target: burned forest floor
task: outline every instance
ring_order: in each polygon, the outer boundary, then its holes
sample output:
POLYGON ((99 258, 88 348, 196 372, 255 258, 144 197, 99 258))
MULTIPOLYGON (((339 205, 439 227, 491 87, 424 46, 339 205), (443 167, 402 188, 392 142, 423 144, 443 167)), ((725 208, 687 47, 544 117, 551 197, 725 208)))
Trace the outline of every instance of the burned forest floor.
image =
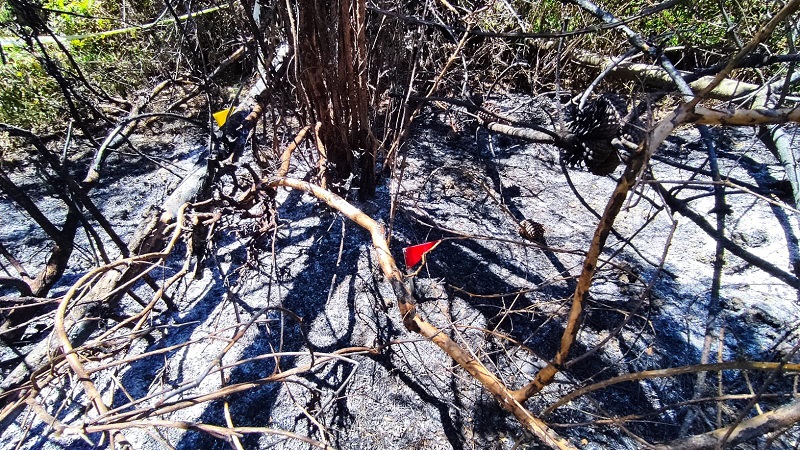
MULTIPOLYGON (((309 194, 277 187, 273 211, 234 212, 221 201, 201 268, 182 277, 165 291, 175 307, 159 302, 140 329, 120 328, 93 347, 81 347, 92 377, 112 413, 134 411, 122 433, 134 448, 223 449, 235 444, 224 428, 240 427, 239 443, 245 448, 307 448, 323 445, 345 449, 540 449, 538 442, 473 379, 435 345, 404 329, 393 292, 381 273, 368 233, 309 194), (154 416, 147 412, 183 399, 194 402, 154 416), (222 396, 225 387, 247 384, 251 387, 222 396)), ((717 217, 706 149, 695 128, 680 128, 661 147, 647 172, 651 176, 630 194, 602 254, 572 358, 580 357, 525 406, 581 449, 636 448, 702 433, 787 403, 796 395, 796 374, 753 370, 691 371, 630 380, 594 390, 544 414, 559 398, 580 388, 629 373, 727 361, 798 362, 800 314, 798 291, 728 251, 716 266, 717 241, 690 219, 669 209, 654 185, 658 182, 713 226, 717 217), (758 406, 744 410, 759 391, 758 406)), ((527 384, 558 350, 585 253, 622 169, 602 178, 578 167, 561 167, 558 148, 499 135, 474 127, 454 136, 442 111, 425 108, 390 168, 381 173, 375 197, 360 201, 355 189, 346 199, 386 228, 393 255, 401 267, 404 247, 441 239, 420 267, 406 268, 420 314, 481 360, 512 389, 527 384), (518 223, 527 219, 544 227, 542 239, 521 238, 518 223)), ((739 247, 789 273, 798 248, 798 217, 782 167, 757 137, 757 128, 713 128, 721 175, 733 183, 725 188, 725 237, 739 247)), ((169 125, 132 136, 135 151, 122 147, 111 154, 92 197, 123 239, 129 239, 151 208, 158 208, 179 183, 207 157, 206 138, 179 125, 169 125)), ((101 433, 62 434, 28 409, 0 433, 0 449, 81 449, 101 445, 101 433)), ((104 423, 91 408, 77 376, 56 372, 37 398, 40 405, 62 423, 104 423)), ((48 240, 7 198, 0 197, 0 240, 29 267, 43 266, 48 240)), ((28 351, 50 337, 57 302, 28 327, 20 343, 0 346, 0 376, 7 377, 28 351)), ((57 224, 65 217, 32 166, 21 161, 9 172, 18 184, 36 193, 36 203, 57 224)), ((69 270, 50 295, 56 299, 99 262, 96 251, 81 233, 69 270)), ((546 98, 508 95, 496 99, 505 111, 522 111, 549 127, 546 98)), ((115 307, 96 311, 97 336, 143 309, 128 295, 115 307)), ((182 239, 166 263, 149 273, 158 284, 180 273, 189 249, 182 239)), ((253 181, 247 156, 223 178, 222 195, 231 196, 253 181)), ((317 167, 310 148, 301 146, 293 157, 289 176, 303 179, 317 167)), ((793 446, 800 438, 797 427, 751 445, 793 446)), ((154 288, 139 280, 133 289, 136 297, 149 300, 154 288)), ((295 137, 288 134, 277 137, 281 150, 295 137)), ((88 162, 93 155, 77 151, 69 157, 88 162)), ((111 259, 120 255, 108 244, 111 259)))

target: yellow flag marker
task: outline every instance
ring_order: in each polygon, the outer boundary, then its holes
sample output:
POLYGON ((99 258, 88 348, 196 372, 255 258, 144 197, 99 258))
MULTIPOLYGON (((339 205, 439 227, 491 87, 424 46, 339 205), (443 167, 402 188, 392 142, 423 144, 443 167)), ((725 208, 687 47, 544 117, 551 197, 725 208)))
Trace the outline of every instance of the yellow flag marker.
POLYGON ((231 106, 230 108, 222 110, 212 114, 213 117, 217 123, 218 127, 222 127, 225 123, 230 115, 232 114, 235 108, 231 106))

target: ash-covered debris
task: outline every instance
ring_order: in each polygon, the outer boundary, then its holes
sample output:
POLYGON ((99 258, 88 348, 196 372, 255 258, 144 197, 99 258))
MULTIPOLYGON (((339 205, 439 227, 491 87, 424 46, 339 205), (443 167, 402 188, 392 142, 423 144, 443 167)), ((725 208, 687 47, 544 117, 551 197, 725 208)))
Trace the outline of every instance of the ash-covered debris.
MULTIPOLYGON (((129 421, 159 419, 175 425, 156 428, 125 427, 123 434, 137 448, 229 448, 233 439, 222 432, 231 426, 263 433, 242 432, 238 438, 245 448, 309 448, 308 439, 342 449, 539 448, 535 440, 480 386, 433 344, 403 329, 391 287, 383 279, 368 233, 304 193, 278 188, 273 228, 264 230, 249 217, 227 217, 221 221, 201 279, 186 278, 166 291, 179 308, 167 311, 161 304, 141 335, 122 327, 113 337, 123 344, 115 355, 88 365, 102 374, 97 381, 109 406, 133 413, 129 421), (189 398, 197 404, 149 417, 148 413, 189 398), (216 435, 174 424, 213 424, 216 435), (233 387, 243 388, 214 398, 205 397, 233 387), (129 357, 130 363, 104 367, 129 357), (145 399, 129 406, 130 398, 145 399)), ((477 357, 511 388, 522 388, 547 364, 559 347, 576 281, 598 220, 593 211, 602 213, 620 170, 604 178, 580 170, 567 173, 581 198, 576 197, 559 165, 556 147, 505 139, 481 129, 455 142, 447 139, 447 128, 432 116, 415 125, 406 145, 402 178, 384 179, 370 203, 351 201, 392 230, 391 247, 398 262, 404 246, 442 239, 412 281, 420 313, 477 357), (520 236, 519 223, 538 223, 532 240, 520 236)), ((671 239, 673 221, 650 186, 643 183, 622 212, 603 253, 573 355, 582 360, 565 368, 549 386, 525 405, 537 415, 574 389, 627 373, 697 364, 702 351, 714 266, 715 241, 680 216, 671 239), (657 264, 669 244, 669 251, 657 280, 657 264)), ((638 448, 639 443, 610 423, 575 426, 603 419, 635 415, 625 429, 653 443, 679 436, 687 410, 670 407, 694 397, 696 374, 628 381, 584 396, 544 417, 560 434, 589 448, 638 448)), ((722 276, 716 358, 773 361, 792 356, 800 316, 796 291, 729 255, 722 276)), ((728 235, 752 252, 785 267, 788 263, 787 236, 797 235, 796 218, 778 216, 771 205, 735 191, 726 198, 733 211, 726 219, 728 235)), ((159 203, 162 188, 155 168, 115 184, 103 205, 109 217, 122 219, 118 225, 129 234, 144 202, 159 203), (143 194, 139 178, 152 185, 143 194)), ((766 187, 777 166, 768 151, 758 145, 740 148, 740 135, 720 155, 724 172, 735 179, 766 187)), ((22 415, 2 433, 1 448, 91 448, 80 436, 58 436, 34 415, 22 415)), ((78 381, 66 377, 44 390, 38 399, 61 421, 68 422, 85 413, 88 402, 78 381)), ((684 165, 701 166, 705 155, 691 144, 700 138, 688 130, 674 137, 683 143, 668 146, 684 165)), ((672 186, 709 220, 713 202, 705 184, 672 186)), ((651 165, 655 180, 686 180, 687 170, 658 161, 651 165)), ((178 273, 183 262, 183 244, 171 259, 151 275, 160 282, 178 273)), ((779 405, 790 388, 790 377, 780 376, 766 405, 779 405)), ((142 308, 129 298, 112 313, 120 319, 142 308)), ((745 383, 737 373, 722 372, 732 395, 745 383)), ((499 105, 509 111, 531 100, 520 96, 499 105)), ((24 226, 4 224, 1 234, 24 235, 24 226)), ((135 291, 141 298, 151 298, 152 290, 142 283, 135 291)), ((301 177, 314 168, 297 163, 293 175, 301 177)), ((691 422, 686 433, 704 432, 700 422, 691 422)), ((102 423, 95 413, 87 413, 86 424, 102 423)), ((753 372, 750 380, 759 385, 767 375, 753 372)), ((717 416, 713 406, 701 405, 702 414, 717 416)), ((547 114, 530 113, 528 120, 546 120, 547 114)), ((716 380, 704 392, 716 393, 716 380)), ((5 361, 16 360, 6 347, 5 361)), ((86 436, 97 444, 100 433, 86 436)), ((37 252, 35 242, 21 244, 37 252)), ((3 200, 3 212, 13 211, 3 200)))

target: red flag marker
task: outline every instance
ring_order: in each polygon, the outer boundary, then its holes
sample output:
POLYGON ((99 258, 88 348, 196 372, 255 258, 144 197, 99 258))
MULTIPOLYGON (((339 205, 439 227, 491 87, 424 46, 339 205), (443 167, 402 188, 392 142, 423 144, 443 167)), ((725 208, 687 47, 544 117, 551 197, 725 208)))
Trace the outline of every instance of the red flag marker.
POLYGON ((403 251, 406 267, 411 268, 420 262, 425 254, 438 246, 441 241, 437 240, 404 248, 403 251))

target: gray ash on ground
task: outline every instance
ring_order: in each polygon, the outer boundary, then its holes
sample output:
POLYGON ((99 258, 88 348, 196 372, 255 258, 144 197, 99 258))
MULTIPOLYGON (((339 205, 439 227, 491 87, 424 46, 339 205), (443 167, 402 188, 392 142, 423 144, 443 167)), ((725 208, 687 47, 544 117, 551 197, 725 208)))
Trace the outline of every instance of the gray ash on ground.
MULTIPOLYGON (((150 323, 153 332, 133 344, 124 356, 182 345, 170 351, 140 359, 97 381, 115 407, 128 401, 117 382, 138 398, 196 378, 254 315, 261 314, 223 358, 224 365, 248 360, 207 378, 186 395, 211 392, 225 385, 251 381, 309 363, 312 348, 319 358, 340 348, 385 346, 381 353, 336 357, 285 383, 268 383, 248 391, 165 415, 163 419, 225 425, 225 400, 236 426, 281 429, 346 449, 539 448, 493 398, 434 345, 405 330, 394 304, 394 295, 381 276, 368 234, 304 193, 278 189, 276 228, 255 240, 247 218, 225 217, 218 228, 216 250, 200 279, 180 283, 169 291, 178 310, 159 310, 150 323)), ((383 179, 373 200, 355 204, 392 229, 391 248, 398 262, 404 246, 443 238, 413 281, 421 314, 476 354, 512 388, 523 387, 558 349, 575 282, 598 220, 572 192, 558 164, 558 149, 492 135, 481 129, 454 142, 434 111, 416 124, 405 146, 402 179, 383 179), (525 218, 544 225, 544 247, 520 237, 517 225, 525 218), (390 217, 391 201, 397 200, 396 216, 390 217)), ((626 206, 614 226, 630 243, 610 236, 591 293, 583 329, 572 355, 579 355, 603 341, 633 308, 640 307, 624 328, 599 351, 569 369, 526 405, 536 414, 576 387, 624 373, 699 363, 712 284, 715 241, 680 215, 662 272, 650 296, 641 301, 642 283, 653 280, 673 223, 649 185, 642 184, 626 206)), ((792 353, 800 317, 796 291, 728 253, 723 271, 718 329, 724 329, 722 359, 774 360, 792 353)), ((616 427, 570 427, 602 416, 647 415, 647 421, 627 423, 628 429, 653 443, 679 436, 686 410, 660 409, 693 396, 693 375, 630 382, 584 397, 546 417, 561 434, 588 448, 638 448, 638 443, 616 427)), ((735 191, 726 196, 733 212, 726 218, 727 234, 755 254, 787 270, 798 219, 753 196, 735 191)), ((154 168, 129 172, 130 158, 109 159, 112 174, 97 193, 105 212, 124 237, 130 235, 144 207, 158 204, 175 179, 154 168)), ((781 181, 781 167, 748 130, 719 134, 722 173, 755 185, 768 186, 781 181)), ((22 448, 91 448, 82 439, 55 436, 46 425, 23 415, 0 436, 0 448, 14 448, 22 436, 22 448)), ((155 434, 132 428, 124 433, 137 449, 160 449, 159 438, 178 448, 228 448, 230 443, 207 434, 167 427, 155 434)), ((43 239, 3 198, 0 209, 15 219, 0 228, 2 242, 21 242, 13 249, 40 265, 43 239)), ((598 177, 582 170, 567 172, 586 204, 602 213, 621 169, 608 177, 598 177)), ((64 422, 80 420, 87 400, 74 380, 49 391, 47 403, 64 422)), ((679 155, 681 163, 700 167, 705 158, 695 131, 683 130, 668 142, 668 155, 679 155)), ((244 448, 308 448, 308 444, 284 435, 244 435, 244 448)), ((713 224, 713 198, 706 183, 683 187, 682 198, 696 197, 692 207, 713 224)), ((651 171, 658 180, 686 180, 689 172, 655 160, 651 171)), ((91 258, 77 264, 55 293, 59 294, 91 265, 91 258)), ((180 269, 182 249, 155 277, 162 281, 180 269)), ((195 146, 175 147, 174 160, 197 155, 195 146)), ((502 104, 511 109, 528 104, 530 98, 510 96, 502 104)), ((141 308, 132 302, 122 304, 116 314, 131 314, 141 308)), ((740 386, 742 377, 725 372, 726 386, 740 386)), ((774 390, 784 392, 792 378, 780 376, 774 390)), ((301 177, 309 170, 299 157, 293 174, 301 177)), ((546 118, 534 103, 528 116, 546 118)), ((145 285, 135 289, 145 299, 152 294, 145 285)), ((705 432, 696 421, 685 432, 705 432)), ((752 373, 752 381, 759 385, 765 374, 752 373)), ((701 414, 716 414, 714 407, 702 406, 701 414)), ((6 347, 3 358, 15 358, 6 347)))

